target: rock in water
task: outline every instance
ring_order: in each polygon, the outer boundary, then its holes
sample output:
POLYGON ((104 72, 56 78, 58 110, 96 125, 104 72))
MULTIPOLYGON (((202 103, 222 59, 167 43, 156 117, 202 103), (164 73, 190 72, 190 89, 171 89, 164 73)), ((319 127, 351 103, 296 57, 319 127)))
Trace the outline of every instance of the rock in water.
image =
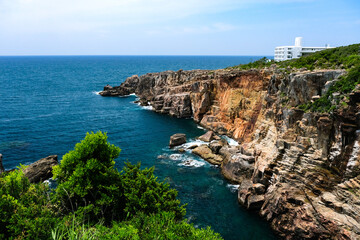
POLYGON ((2 162, 2 154, 0 154, 0 175, 3 171, 4 173, 4 168, 2 162))
POLYGON ((213 140, 214 139, 214 135, 213 131, 209 131, 207 132, 201 136, 197 138, 200 140, 205 142, 209 142, 213 140))
POLYGON ((170 137, 170 141, 169 144, 170 148, 186 143, 186 135, 181 133, 176 133, 178 134, 175 134, 170 137))
POLYGON ((223 158, 219 155, 212 153, 212 150, 205 144, 193 149, 192 153, 193 153, 199 156, 210 163, 216 165, 221 165, 221 163, 223 160, 223 158))
POLYGON ((58 164, 57 155, 52 155, 45 158, 39 160, 31 164, 23 171, 25 176, 28 178, 31 183, 37 183, 48 179, 52 177, 52 168, 56 165, 58 164))

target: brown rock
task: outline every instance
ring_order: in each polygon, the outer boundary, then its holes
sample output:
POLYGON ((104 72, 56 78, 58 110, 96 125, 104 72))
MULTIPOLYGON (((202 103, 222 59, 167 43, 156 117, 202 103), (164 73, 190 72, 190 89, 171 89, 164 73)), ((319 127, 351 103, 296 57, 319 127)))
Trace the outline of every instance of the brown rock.
POLYGON ((215 142, 211 142, 209 145, 210 150, 211 149, 213 153, 218 154, 219 154, 220 149, 224 146, 223 142, 219 141, 213 141, 215 142))
POLYGON ((250 195, 247 199, 247 208, 253 210, 259 210, 262 206, 264 203, 265 199, 264 195, 250 195))
POLYGON ((32 183, 37 183, 48 179, 52 177, 52 168, 56 165, 58 164, 57 157, 57 155, 52 155, 45 158, 39 160, 31 164, 25 169, 23 170, 24 174, 29 180, 32 183))
POLYGON ((235 152, 236 148, 235 149, 224 147, 222 147, 219 152, 224 158, 224 160, 222 163, 221 167, 222 173, 226 179, 231 180, 229 181, 240 183, 246 178, 251 178, 252 175, 254 170, 254 157, 235 152))
POLYGON ((259 183, 256 183, 255 185, 254 183, 252 187, 254 191, 256 194, 264 194, 266 189, 264 185, 259 183))
POLYGON ((199 156, 210 163, 216 165, 220 165, 223 160, 223 158, 219 155, 214 154, 211 150, 207 145, 204 144, 200 146, 194 149, 193 149, 192 153, 193 153, 199 156))
POLYGON ((251 188, 253 184, 251 180, 249 179, 244 179, 241 183, 238 192, 238 200, 240 204, 245 205, 246 205, 248 196, 251 194, 251 188))
POLYGON ((170 137, 170 141, 169 144, 170 148, 186 143, 186 135, 181 133, 176 133, 178 134, 175 134, 170 137))
POLYGON ((206 142, 211 142, 214 138, 213 139, 214 135, 213 131, 209 131, 207 132, 201 136, 197 138, 200 140, 206 142))

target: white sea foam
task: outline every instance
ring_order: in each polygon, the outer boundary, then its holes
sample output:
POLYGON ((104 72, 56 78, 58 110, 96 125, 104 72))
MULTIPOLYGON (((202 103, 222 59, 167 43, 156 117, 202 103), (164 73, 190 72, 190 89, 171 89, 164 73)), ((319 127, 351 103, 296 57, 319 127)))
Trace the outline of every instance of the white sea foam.
MULTIPOLYGON (((134 93, 132 93, 128 95, 118 96, 121 97, 125 97, 136 96, 136 94, 134 93)), ((138 99, 139 98, 135 99, 138 100, 138 99)))
POLYGON ((199 140, 194 140, 189 142, 188 142, 181 145, 175 148, 176 149, 180 148, 184 148, 188 149, 190 147, 195 145, 199 146, 203 144, 207 144, 207 145, 210 143, 199 140))
POLYGON ((230 190, 232 192, 236 192, 238 189, 240 185, 228 184, 227 185, 227 186, 230 190))
POLYGON ((102 91, 93 91, 92 93, 96 95, 100 95, 98 94, 102 91))
POLYGON ((140 107, 146 110, 153 110, 153 107, 151 106, 142 106, 140 107))
POLYGON ((51 188, 52 188, 56 186, 56 181, 52 178, 50 178, 44 181, 42 182, 46 184, 51 188))
POLYGON ((223 135, 221 137, 225 139, 229 144, 231 146, 238 146, 239 144, 237 141, 227 136, 223 135))
POLYGON ((203 162, 191 159, 187 159, 189 160, 182 161, 179 165, 178 163, 179 166, 194 167, 201 167, 205 165, 205 163, 203 162))
POLYGON ((182 160, 183 156, 180 154, 172 154, 168 157, 172 160, 182 160))

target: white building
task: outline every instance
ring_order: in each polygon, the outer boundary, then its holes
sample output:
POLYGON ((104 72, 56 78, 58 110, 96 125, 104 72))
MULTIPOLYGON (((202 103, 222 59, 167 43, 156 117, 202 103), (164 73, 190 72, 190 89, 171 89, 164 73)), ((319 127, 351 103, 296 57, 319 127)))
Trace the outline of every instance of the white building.
POLYGON ((308 54, 327 49, 332 48, 327 44, 323 47, 306 47, 302 46, 302 37, 296 37, 295 40, 295 45, 293 46, 284 46, 276 47, 275 49, 274 60, 277 61, 282 61, 300 57, 308 54))

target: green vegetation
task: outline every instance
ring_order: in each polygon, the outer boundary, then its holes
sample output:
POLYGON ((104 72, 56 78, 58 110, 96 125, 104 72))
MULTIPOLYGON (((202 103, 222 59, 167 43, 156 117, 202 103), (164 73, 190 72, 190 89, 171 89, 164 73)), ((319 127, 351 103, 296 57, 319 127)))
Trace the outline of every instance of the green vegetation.
POLYGON ((293 68, 306 68, 310 70, 319 69, 337 69, 339 68, 344 69, 348 69, 354 66, 360 65, 360 44, 354 44, 347 46, 334 48, 316 52, 300 58, 276 63, 280 67, 287 67, 289 66, 293 68))
POLYGON ((270 60, 265 57, 259 60, 246 64, 241 64, 228 69, 239 69, 244 70, 254 68, 258 69, 260 68, 269 67, 274 64, 280 68, 286 68, 288 67, 300 69, 301 68, 307 68, 308 70, 321 69, 335 68, 348 69, 352 67, 360 65, 360 44, 355 44, 347 46, 334 48, 316 52, 300 58, 285 61, 277 62, 270 60))
POLYGON ((343 76, 333 85, 329 88, 328 92, 313 102, 309 102, 305 104, 298 106, 301 109, 306 111, 323 112, 331 112, 340 107, 346 107, 347 103, 343 101, 351 91, 355 88, 357 84, 360 84, 360 44, 354 44, 348 46, 340 47, 317 52, 299 58, 286 61, 278 62, 271 61, 265 58, 259 60, 248 64, 242 64, 230 68, 244 70, 254 68, 259 68, 270 67, 272 64, 286 72, 292 71, 294 69, 305 68, 309 70, 320 69, 344 69, 348 71, 347 75, 343 76))
POLYGON ((30 184, 28 179, 24 175, 21 168, 2 175, 0 179, 0 239, 16 238, 17 239, 44 239, 48 234, 49 230, 56 222, 56 215, 49 203, 48 187, 44 184, 30 184))
POLYGON ((261 68, 268 67, 275 63, 274 61, 269 59, 265 57, 264 57, 260 59, 249 63, 247 64, 242 64, 235 66, 227 68, 228 69, 237 69, 242 70, 255 69, 253 68, 257 69, 261 68))
POLYGON ((347 102, 341 102, 345 95, 351 92, 355 88, 357 84, 360 84, 360 64, 350 69, 347 75, 341 77, 339 81, 338 81, 329 88, 328 92, 312 103, 312 102, 299 106, 299 108, 305 111, 324 112, 329 112, 334 110, 340 102, 343 107, 347 106, 347 102), (332 103, 335 101, 335 105, 332 103))
POLYGON ((54 178, 57 179, 58 184, 55 195, 57 202, 61 207, 61 212, 68 213, 73 212, 79 216, 88 216, 90 221, 97 221, 102 218, 111 220, 114 219, 121 219, 123 200, 121 189, 121 178, 120 174, 114 167, 115 164, 114 159, 120 154, 120 149, 117 147, 108 143, 106 134, 99 132, 95 134, 87 134, 84 140, 75 145, 75 149, 64 155, 60 165, 54 167, 54 178))
POLYGON ((185 209, 177 198, 177 191, 170 188, 168 183, 158 181, 153 173, 154 168, 140 170, 140 164, 133 165, 128 162, 121 173, 114 168, 114 159, 120 154, 120 149, 108 143, 106 134, 99 132, 86 135, 85 139, 76 145, 75 149, 64 155, 60 165, 54 168, 54 174, 58 184, 57 188, 52 190, 44 183, 30 184, 21 169, 0 175, 0 239, 145 239, 221 239, 220 235, 213 232, 210 228, 198 229, 184 219, 185 209))

